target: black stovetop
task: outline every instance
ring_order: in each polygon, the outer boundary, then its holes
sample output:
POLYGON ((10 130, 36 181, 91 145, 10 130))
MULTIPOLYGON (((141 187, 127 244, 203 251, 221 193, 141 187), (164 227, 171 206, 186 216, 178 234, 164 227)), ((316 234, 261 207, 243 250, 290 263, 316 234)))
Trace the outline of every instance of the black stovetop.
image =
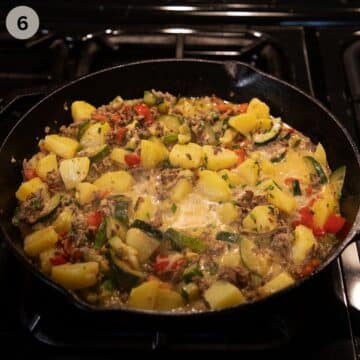
MULTIPOLYGON (((344 59, 344 52, 358 40, 356 19, 343 3, 334 1, 327 11, 335 11, 336 5, 342 9, 336 21, 329 16, 328 22, 313 20, 314 12, 295 17, 296 3, 291 9, 281 1, 272 2, 258 1, 257 16, 248 14, 245 22, 240 12, 248 10, 250 5, 235 8, 238 13, 223 21, 225 14, 201 15, 182 13, 185 21, 178 17, 176 25, 166 17, 166 9, 159 9, 152 5, 127 7, 127 21, 120 25, 105 17, 84 23, 81 19, 68 23, 52 14, 43 23, 47 25, 31 40, 24 42, 12 40, 4 33, 0 35, 0 138, 4 137, 16 120, 51 89, 72 79, 105 67, 140 59, 160 57, 189 57, 245 61, 261 69, 296 85, 319 99, 334 112, 358 142, 360 119, 356 117, 360 91, 352 84, 358 75, 348 71, 351 54, 344 59), (149 24, 150 17, 146 18, 147 10, 163 19, 155 24, 149 24), (267 11, 271 12, 271 23, 264 20, 267 11), (338 27, 342 17, 350 25, 338 27), (142 17, 134 19, 130 13, 137 11, 142 17), (288 15, 275 14, 276 6, 288 15), (26 64, 19 60, 26 56, 26 64)), ((230 318, 224 316, 209 320, 186 321, 169 324, 148 322, 144 319, 134 319, 122 315, 101 317, 77 309, 25 271, 1 243, 0 250, 0 321, 0 344, 20 354, 34 353, 62 359, 69 356, 89 358, 113 358, 113 350, 183 351, 196 350, 229 350, 247 356, 252 355, 263 357, 270 354, 278 358, 343 359, 356 359, 360 354, 357 349, 360 332, 360 312, 349 291, 354 288, 354 278, 346 276, 352 270, 345 257, 337 261, 315 280, 280 300, 265 307, 261 312, 249 314, 240 313, 230 318)), ((234 3, 222 2, 212 8, 198 0, 196 11, 222 11, 234 3)), ((105 11, 110 1, 105 1, 103 10, 86 6, 87 11, 105 11)), ((356 247, 349 250, 359 263, 356 247)), ((166 1, 167 6, 173 6, 174 2, 166 1)), ((45 16, 44 7, 39 7, 45 16)))

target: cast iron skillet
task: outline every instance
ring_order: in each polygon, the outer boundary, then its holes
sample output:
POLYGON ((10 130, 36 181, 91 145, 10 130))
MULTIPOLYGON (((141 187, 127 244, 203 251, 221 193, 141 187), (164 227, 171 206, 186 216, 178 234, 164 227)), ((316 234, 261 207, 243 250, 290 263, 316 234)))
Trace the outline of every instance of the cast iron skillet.
MULTIPOLYGON (((1 215, 0 222, 2 233, 8 245, 22 263, 40 279, 66 296, 70 302, 85 310, 112 312, 122 312, 154 315, 160 313, 128 309, 103 309, 89 305, 52 281, 41 273, 24 255, 20 233, 11 223, 16 201, 14 194, 22 180, 21 171, 21 163, 24 158, 28 158, 37 151, 38 139, 44 136, 44 129, 47 125, 56 130, 63 124, 71 123, 71 116, 65 105, 79 99, 83 99, 97 106, 107 103, 117 95, 127 98, 142 98, 143 90, 152 88, 186 96, 201 96, 215 94, 221 98, 237 102, 245 102, 255 96, 269 103, 273 116, 281 116, 287 123, 309 136, 315 144, 320 141, 326 149, 329 163, 332 170, 345 164, 347 172, 340 209, 352 226, 347 236, 313 274, 290 287, 265 299, 252 302, 228 309, 211 312, 214 314, 248 309, 278 296, 289 296, 289 292, 305 283, 330 264, 356 236, 360 229, 360 156, 355 144, 339 121, 317 101, 293 86, 261 72, 246 64, 238 62, 225 63, 212 61, 171 59, 144 61, 115 67, 95 73, 74 81, 56 90, 42 100, 21 118, 11 131, 2 145, 0 152, 0 186, 1 192, 0 203, 1 215), (11 162, 11 158, 16 158, 16 163, 11 162)), ((197 316, 193 313, 183 313, 179 314, 167 313, 173 316, 197 316)))

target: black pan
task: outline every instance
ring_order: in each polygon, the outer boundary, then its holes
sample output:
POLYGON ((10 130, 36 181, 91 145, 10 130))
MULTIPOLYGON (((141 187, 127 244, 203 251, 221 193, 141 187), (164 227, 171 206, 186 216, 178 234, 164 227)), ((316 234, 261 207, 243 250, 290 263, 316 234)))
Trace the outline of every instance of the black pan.
MULTIPOLYGON (((16 203, 14 194, 21 182, 21 163, 24 158, 28 158, 37 151, 38 139, 44 136, 44 127, 49 126, 53 129, 58 129, 61 125, 71 123, 71 117, 65 105, 77 99, 83 99, 97 106, 107 103, 117 95, 127 98, 142 98, 143 90, 153 88, 185 96, 201 96, 214 94, 222 98, 237 102, 245 102, 254 96, 262 99, 268 103, 274 116, 280 116, 288 123, 308 136, 316 143, 320 141, 326 149, 329 163, 332 170, 344 164, 347 170, 341 206, 341 211, 352 225, 345 239, 332 252, 327 260, 319 266, 313 274, 290 287, 265 299, 245 304, 233 308, 210 312, 214 314, 244 310, 259 306, 270 299, 275 300, 280 296, 286 296, 326 268, 360 232, 360 156, 354 142, 339 121, 317 101, 293 86, 261 72, 244 63, 234 62, 227 63, 197 60, 178 60, 170 59, 139 62, 107 69, 87 76, 72 82, 56 90, 42 100, 20 119, 11 131, 2 145, 0 152, 0 185, 1 193, 0 202, 1 216, 0 223, 3 236, 9 246, 23 265, 47 284, 66 296, 68 300, 82 309, 96 311, 137 313, 154 315, 159 313, 128 309, 105 310, 87 304, 43 275, 24 255, 20 233, 11 223, 16 203), (17 162, 10 161, 13 157, 17 162)), ((194 314, 179 314, 171 316, 197 316, 194 314)))

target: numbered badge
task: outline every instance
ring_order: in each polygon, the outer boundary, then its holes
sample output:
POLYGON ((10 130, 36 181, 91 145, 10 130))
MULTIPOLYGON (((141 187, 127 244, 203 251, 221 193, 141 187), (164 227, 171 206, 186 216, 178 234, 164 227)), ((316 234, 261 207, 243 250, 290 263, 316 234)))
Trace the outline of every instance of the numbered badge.
POLYGON ((29 39, 38 31, 39 27, 39 18, 36 12, 31 8, 27 6, 19 6, 14 8, 7 14, 6 21, 6 27, 8 31, 14 38, 22 40, 29 39))

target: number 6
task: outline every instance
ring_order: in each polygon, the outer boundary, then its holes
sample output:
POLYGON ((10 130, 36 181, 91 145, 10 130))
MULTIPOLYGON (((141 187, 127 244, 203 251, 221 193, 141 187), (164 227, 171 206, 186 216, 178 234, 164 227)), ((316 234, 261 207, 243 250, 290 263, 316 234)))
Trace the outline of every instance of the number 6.
POLYGON ((21 16, 18 18, 17 25, 20 30, 26 30, 28 27, 27 16, 21 16))

